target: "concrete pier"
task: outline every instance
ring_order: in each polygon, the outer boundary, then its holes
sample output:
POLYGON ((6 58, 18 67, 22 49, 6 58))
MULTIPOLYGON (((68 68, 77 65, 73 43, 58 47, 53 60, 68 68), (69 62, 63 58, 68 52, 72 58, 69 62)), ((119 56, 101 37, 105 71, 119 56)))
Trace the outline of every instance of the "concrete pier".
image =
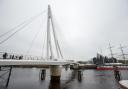
POLYGON ((50 66, 51 79, 51 82, 60 82, 61 72, 61 67, 57 65, 54 65, 50 66))

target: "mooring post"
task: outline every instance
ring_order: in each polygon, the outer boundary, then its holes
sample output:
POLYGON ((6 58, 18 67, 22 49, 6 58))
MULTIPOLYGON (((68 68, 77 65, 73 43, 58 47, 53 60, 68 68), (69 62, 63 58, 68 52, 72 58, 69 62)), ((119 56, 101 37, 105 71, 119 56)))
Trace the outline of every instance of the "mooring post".
POLYGON ((61 67, 57 65, 54 65, 50 66, 51 79, 51 82, 60 82, 61 72, 61 67))
POLYGON ((78 70, 78 80, 81 81, 82 79, 82 71, 80 70, 78 70))
POLYGON ((46 71, 47 70, 43 69, 41 71, 41 80, 45 80, 46 75, 46 71))

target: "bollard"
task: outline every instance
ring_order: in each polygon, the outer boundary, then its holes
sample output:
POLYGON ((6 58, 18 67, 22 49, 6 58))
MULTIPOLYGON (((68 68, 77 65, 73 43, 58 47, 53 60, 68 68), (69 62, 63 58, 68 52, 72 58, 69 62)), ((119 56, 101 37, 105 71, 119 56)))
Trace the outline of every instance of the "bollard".
POLYGON ((47 70, 43 69, 41 71, 41 80, 45 80, 46 75, 46 71, 47 70))
POLYGON ((82 71, 80 70, 78 70, 78 80, 81 81, 82 79, 82 71))

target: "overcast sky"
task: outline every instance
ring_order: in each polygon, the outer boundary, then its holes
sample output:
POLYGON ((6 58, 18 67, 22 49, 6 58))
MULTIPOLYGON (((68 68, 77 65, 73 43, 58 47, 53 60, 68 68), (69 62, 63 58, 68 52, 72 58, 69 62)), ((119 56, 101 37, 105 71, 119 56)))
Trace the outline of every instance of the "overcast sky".
MULTIPOLYGON (((34 16, 43 11, 46 11, 49 3, 51 6, 55 27, 63 54, 66 57, 81 58, 81 60, 87 60, 95 56, 97 52, 101 53, 101 48, 104 55, 109 55, 110 53, 108 49, 108 47, 109 41, 113 47, 114 45, 113 52, 120 55, 119 44, 121 44, 124 46, 128 46, 128 41, 127 43, 128 35, 128 1, 126 0, 48 0, 0 0, 0 34, 2 34, 13 28, 24 21, 34 16)), ((35 36, 35 34, 38 34, 32 47, 29 54, 33 55, 37 55, 41 56, 42 54, 42 48, 44 36, 44 32, 46 31, 47 17, 47 13, 43 12, 45 13, 39 17, 22 30, 19 32, 9 40, 6 42, 2 44, 0 44, 0 51, 14 52, 19 53, 27 53, 27 51, 30 47, 32 41, 35 36)), ((127 48, 123 50, 127 53, 128 53, 127 48)), ((1 42, 4 38, 5 37, 1 38, 0 39, 1 42)))

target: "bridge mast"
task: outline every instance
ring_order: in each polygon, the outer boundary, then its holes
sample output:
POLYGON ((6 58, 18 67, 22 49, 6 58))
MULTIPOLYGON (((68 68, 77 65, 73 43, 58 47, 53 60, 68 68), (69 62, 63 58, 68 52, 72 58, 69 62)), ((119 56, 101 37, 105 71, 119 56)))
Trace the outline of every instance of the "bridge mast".
POLYGON ((53 53, 52 49, 51 40, 50 27, 50 20, 51 16, 50 12, 51 14, 50 5, 48 5, 48 9, 47 20, 47 59, 51 59, 53 58, 53 53), (51 56, 49 53, 50 50, 51 56), (49 57, 50 55, 50 58, 49 57))
POLYGON ((50 30, 49 25, 49 16, 50 18, 49 13, 49 6, 48 8, 48 12, 47 16, 48 14, 47 19, 47 51, 46 49, 47 53, 46 55, 48 55, 46 57, 48 61, 49 57, 49 28, 50 30))
POLYGON ((54 26, 52 14, 51 9, 49 4, 48 6, 48 10, 47 23, 47 58, 48 60, 50 55, 50 59, 53 59, 54 57, 53 53, 52 44, 51 40, 52 40, 51 36, 53 33, 53 36, 56 50, 57 56, 57 58, 61 58, 59 57, 63 58, 63 56, 60 48, 59 43, 57 39, 57 38, 54 26), (50 29, 50 22, 52 26, 52 32, 50 29), (49 51, 50 51, 50 52, 49 53, 49 51), (52 33, 52 34, 51 34, 51 33, 52 33))

